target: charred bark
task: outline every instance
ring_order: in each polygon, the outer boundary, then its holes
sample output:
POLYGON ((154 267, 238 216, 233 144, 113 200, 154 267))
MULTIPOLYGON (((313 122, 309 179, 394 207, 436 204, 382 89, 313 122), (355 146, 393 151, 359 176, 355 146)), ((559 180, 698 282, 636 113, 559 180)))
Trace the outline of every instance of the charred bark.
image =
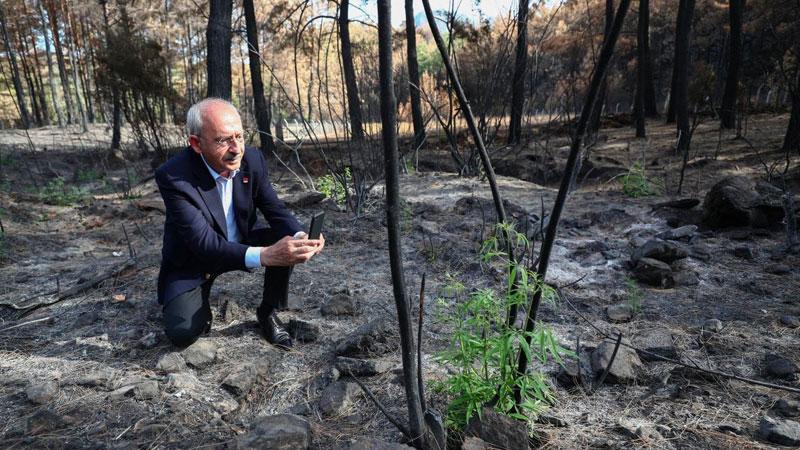
POLYGON ((12 80, 14 87, 22 125, 26 130, 30 125, 30 117, 28 112, 18 66, 17 67, 16 55, 15 51, 11 44, 7 28, 7 24, 4 6, 0 3, 0 27, 2 32, 4 45, 11 64, 12 74, 12 80))
MULTIPOLYGON (((678 153, 683 155, 683 162, 684 168, 688 159, 691 136, 689 120, 688 89, 688 77, 690 36, 695 0, 680 0, 678 20, 676 28, 676 38, 675 65, 677 69, 677 75, 675 80, 674 105, 678 130, 677 149, 678 153)), ((678 192, 680 195, 683 179, 683 172, 682 170, 678 188, 678 192)))
POLYGON ((392 67, 392 35, 390 5, 390 0, 378 0, 380 106, 386 182, 386 207, 390 262, 394 296, 398 317, 400 332, 405 391, 409 417, 409 427, 411 444, 418 448, 424 446, 424 419, 418 383, 414 341, 409 303, 406 293, 402 261, 400 222, 401 207, 399 189, 399 157, 396 130, 396 114, 392 67))
POLYGON ((739 79, 743 54, 742 27, 743 11, 745 7, 746 0, 729 0, 730 40, 730 54, 729 63, 720 113, 721 127, 727 129, 733 129, 736 125, 736 115, 738 91, 739 79))
MULTIPOLYGON (((606 101, 608 85, 607 76, 604 75, 597 100, 594 104, 589 124, 589 132, 596 133, 600 128, 600 123, 604 105, 606 101)), ((603 44, 607 41, 614 18, 614 4, 613 0, 606 0, 605 5, 605 19, 603 44)))
POLYGON ((417 57, 416 34, 416 28, 413 5, 413 0, 405 0, 406 38, 407 61, 409 81, 409 90, 414 133, 413 148, 416 149, 421 148, 425 141, 426 135, 424 121, 421 104, 419 66, 417 57))
POLYGON ((352 48, 349 31, 349 0, 341 0, 338 21, 338 28, 340 40, 341 54, 348 107, 351 131, 351 138, 356 141, 362 141, 364 137, 363 125, 360 102, 352 53, 352 48))
POLYGON ((208 23, 206 31, 207 43, 207 96, 231 100, 231 38, 232 0, 210 0, 210 9, 208 23))
POLYGON ((511 105, 508 144, 514 144, 519 142, 521 137, 521 131, 523 110, 525 95, 525 75, 527 71, 528 50, 527 49, 527 23, 529 8, 529 0, 519 0, 517 19, 517 33, 516 52, 514 70, 512 84, 512 100, 511 105))
POLYGON ((271 115, 271 111, 264 95, 264 87, 261 72, 261 63, 258 36, 258 31, 253 0, 243 0, 247 32, 249 64, 250 70, 256 121, 258 127, 261 151, 265 154, 269 154, 275 150, 275 144, 270 129, 271 115))

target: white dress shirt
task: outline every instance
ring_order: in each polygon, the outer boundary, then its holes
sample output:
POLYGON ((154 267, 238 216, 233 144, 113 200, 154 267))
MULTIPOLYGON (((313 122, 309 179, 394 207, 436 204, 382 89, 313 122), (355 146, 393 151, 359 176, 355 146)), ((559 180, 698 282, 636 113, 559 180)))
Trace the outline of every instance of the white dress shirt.
MULTIPOLYGON (((201 154, 202 159, 213 179, 215 180, 220 197, 226 222, 227 238, 228 242, 241 242, 241 234, 236 224, 233 200, 233 180, 239 172, 239 169, 232 171, 227 179, 212 168, 201 154)), ((260 254, 263 247, 248 247, 245 256, 245 266, 248 268, 256 268, 261 266, 260 254)))

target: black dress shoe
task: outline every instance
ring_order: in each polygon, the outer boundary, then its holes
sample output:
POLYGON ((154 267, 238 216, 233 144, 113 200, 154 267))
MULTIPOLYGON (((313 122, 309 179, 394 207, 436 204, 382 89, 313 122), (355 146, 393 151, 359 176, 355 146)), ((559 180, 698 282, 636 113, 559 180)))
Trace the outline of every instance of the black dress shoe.
POLYGON ((290 335, 273 312, 267 316, 258 315, 258 321, 262 332, 267 341, 279 348, 284 350, 288 350, 294 345, 290 335))

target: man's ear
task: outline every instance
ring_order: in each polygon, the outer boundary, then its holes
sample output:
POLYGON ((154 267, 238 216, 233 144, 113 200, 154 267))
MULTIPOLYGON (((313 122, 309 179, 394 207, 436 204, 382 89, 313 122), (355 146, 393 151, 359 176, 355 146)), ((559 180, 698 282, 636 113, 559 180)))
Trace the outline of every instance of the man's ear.
POLYGON ((201 154, 202 152, 199 145, 199 137, 195 135, 190 135, 188 139, 188 143, 197 154, 201 154))

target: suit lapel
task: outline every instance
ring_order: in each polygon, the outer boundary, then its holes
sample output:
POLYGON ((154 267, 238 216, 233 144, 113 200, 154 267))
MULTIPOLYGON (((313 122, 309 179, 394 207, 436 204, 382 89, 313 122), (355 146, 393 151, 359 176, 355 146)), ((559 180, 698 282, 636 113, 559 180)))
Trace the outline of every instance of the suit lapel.
POLYGON ((212 177, 200 156, 192 151, 192 159, 195 163, 193 168, 198 181, 197 186, 198 191, 208 210, 213 218, 219 232, 227 239, 227 229, 220 195, 216 183, 212 177))
POLYGON ((234 179, 233 192, 233 203, 236 223, 242 238, 243 243, 247 241, 249 229, 248 223, 252 194, 252 183, 247 162, 244 158, 242 164, 240 171, 234 179))

